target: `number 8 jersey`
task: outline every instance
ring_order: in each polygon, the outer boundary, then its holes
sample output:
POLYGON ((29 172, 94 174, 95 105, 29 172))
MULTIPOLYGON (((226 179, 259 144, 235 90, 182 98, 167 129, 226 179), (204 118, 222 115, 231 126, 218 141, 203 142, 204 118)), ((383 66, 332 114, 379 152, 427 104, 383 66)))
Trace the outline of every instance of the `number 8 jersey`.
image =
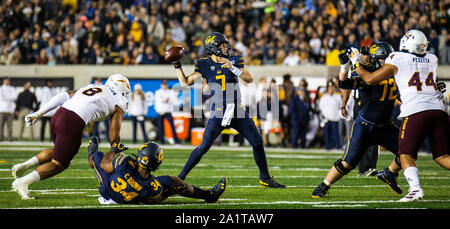
POLYGON ((62 107, 72 111, 78 115, 83 119, 86 124, 93 121, 101 121, 105 119, 110 116, 113 112, 116 105, 125 113, 127 112, 128 101, 121 95, 120 95, 107 86, 99 84, 91 84, 86 86, 79 89, 72 98, 63 104, 62 107))
POLYGON ((433 54, 428 53, 422 57, 406 52, 393 52, 385 61, 386 64, 390 64, 396 66, 398 70, 396 75, 394 77, 399 90, 401 102, 401 112, 399 116, 401 118, 426 110, 441 110, 446 112, 446 106, 445 106, 442 94, 437 88, 436 81, 438 61, 437 57, 433 54))

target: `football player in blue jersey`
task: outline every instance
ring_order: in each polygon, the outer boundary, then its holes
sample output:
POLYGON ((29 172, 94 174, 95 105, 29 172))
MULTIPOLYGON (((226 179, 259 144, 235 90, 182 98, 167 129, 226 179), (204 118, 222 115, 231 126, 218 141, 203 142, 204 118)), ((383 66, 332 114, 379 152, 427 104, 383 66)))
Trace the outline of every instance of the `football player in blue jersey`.
MULTIPOLYGON (((351 78, 348 78, 348 72, 351 66, 347 53, 341 53, 339 57, 341 64, 341 69, 338 82, 344 97, 349 95, 350 90, 358 90, 361 104, 353 125, 343 156, 335 162, 323 182, 316 187, 312 195, 313 198, 320 198, 324 197, 331 185, 336 182, 356 167, 369 146, 374 145, 380 145, 391 151, 396 157, 391 163, 389 167, 383 170, 376 175, 377 179, 383 181, 395 192, 401 195, 402 191, 397 185, 396 178, 401 168, 398 152, 398 129, 392 120, 394 105, 398 92, 393 76, 387 80, 385 80, 376 85, 369 86, 360 78, 354 69, 351 74, 351 78)), ((362 47, 361 52, 365 61, 361 66, 372 72, 380 68, 393 49, 387 42, 378 42, 369 47, 362 47)), ((341 108, 345 110, 345 105, 341 108)))
POLYGON ((204 190, 187 183, 176 176, 161 176, 155 177, 150 173, 156 170, 162 162, 164 153, 161 147, 155 143, 146 143, 139 148, 135 159, 124 154, 117 154, 127 149, 121 142, 115 142, 106 154, 102 152, 98 151, 98 138, 94 136, 90 139, 88 147, 89 159, 90 166, 94 169, 96 177, 98 181, 98 188, 101 195, 98 199, 101 204, 157 204, 161 203, 170 196, 178 194, 182 196, 199 199, 203 199, 208 203, 216 203, 225 191, 227 186, 227 180, 223 177, 211 190, 204 190))
POLYGON ((223 33, 215 32, 206 36, 203 42, 203 46, 206 53, 209 57, 197 60, 195 67, 195 71, 191 74, 186 76, 179 61, 174 63, 178 79, 182 87, 190 86, 197 80, 203 78, 207 83, 211 91, 211 98, 210 98, 212 114, 207 123, 201 144, 193 150, 178 177, 184 180, 191 170, 209 150, 220 133, 226 128, 231 127, 238 131, 252 145, 254 158, 260 173, 260 185, 265 187, 278 188, 285 188, 285 186, 275 181, 270 175, 268 170, 265 152, 262 138, 252 118, 249 117, 248 113, 241 103, 241 97, 239 87, 239 78, 244 81, 250 83, 254 80, 252 76, 244 67, 244 62, 243 57, 236 55, 231 55, 231 48, 227 38, 223 33))

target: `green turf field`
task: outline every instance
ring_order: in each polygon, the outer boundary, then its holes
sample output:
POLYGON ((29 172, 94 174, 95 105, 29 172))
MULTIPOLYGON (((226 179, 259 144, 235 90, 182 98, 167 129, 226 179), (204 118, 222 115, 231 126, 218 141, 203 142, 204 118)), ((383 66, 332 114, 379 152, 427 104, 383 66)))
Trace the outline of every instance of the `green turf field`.
MULTIPOLYGON (((227 190, 218 204, 206 204, 202 201, 175 196, 169 198, 161 205, 100 205, 97 201, 98 194, 97 183, 92 170, 89 166, 87 160, 86 144, 83 145, 67 170, 57 176, 34 184, 29 187, 31 195, 37 198, 36 200, 21 200, 18 194, 11 191, 11 184, 13 180, 10 170, 13 164, 22 162, 47 146, 32 144, 11 144, 3 143, 0 147, 0 209, 16 208, 25 209, 45 208, 54 209, 91 208, 95 209, 108 208, 124 208, 179 209, 346 209, 405 208, 450 209, 450 172, 442 168, 433 161, 430 155, 420 155, 417 162, 422 186, 425 192, 425 199, 414 203, 401 203, 397 202, 407 192, 408 187, 404 175, 400 173, 398 181, 404 193, 399 195, 388 189, 388 187, 373 177, 357 177, 357 168, 340 181, 332 186, 328 195, 321 199, 311 199, 311 194, 314 189, 324 178, 333 162, 342 155, 339 151, 331 152, 315 150, 300 150, 266 149, 270 173, 279 182, 286 185, 287 189, 271 189, 259 187, 258 171, 250 148, 230 148, 216 147, 206 154, 197 166, 191 172, 186 181, 199 187, 208 189, 214 185, 224 176, 228 178, 229 185, 227 190)), ((166 148, 163 163, 154 175, 178 175, 187 159, 192 148, 187 146, 180 148, 166 148)), ((382 169, 388 165, 394 156, 388 153, 382 153, 379 158, 378 169, 382 169)), ((129 145, 130 149, 126 154, 136 153, 137 146, 129 145)))

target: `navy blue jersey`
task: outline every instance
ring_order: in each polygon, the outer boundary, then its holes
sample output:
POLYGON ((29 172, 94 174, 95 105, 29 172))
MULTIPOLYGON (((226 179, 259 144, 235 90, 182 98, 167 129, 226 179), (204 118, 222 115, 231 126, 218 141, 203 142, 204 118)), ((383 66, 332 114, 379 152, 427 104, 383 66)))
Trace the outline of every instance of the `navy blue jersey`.
MULTIPOLYGON (((203 58, 198 60, 195 66, 195 72, 200 72, 210 88, 212 97, 211 104, 211 110, 219 109, 223 110, 225 104, 233 103, 237 105, 241 104, 241 98, 239 86, 239 82, 238 77, 227 68, 221 68, 222 64, 214 62, 211 57, 203 58), (219 92, 222 92, 222 97, 218 96, 214 96, 219 92)), ((243 57, 238 55, 227 57, 227 59, 231 61, 232 65, 233 65, 239 68, 244 68, 244 62, 243 57)))
MULTIPOLYGON (((376 124, 385 124, 391 121, 393 112, 395 100, 396 100, 398 93, 397 87, 395 83, 394 76, 380 82, 376 85, 365 85, 358 88, 359 95, 358 110, 359 115, 366 120, 367 120, 376 124)), ((354 78, 360 77, 354 69, 350 75, 354 78)))
POLYGON ((158 195, 163 189, 161 185, 156 178, 152 175, 148 176, 150 177, 145 178, 140 175, 137 170, 137 165, 135 161, 131 157, 124 155, 120 155, 122 156, 115 157, 112 163, 113 168, 114 172, 110 174, 109 179, 107 184, 109 196, 117 203, 138 203, 142 202, 146 198, 158 195))

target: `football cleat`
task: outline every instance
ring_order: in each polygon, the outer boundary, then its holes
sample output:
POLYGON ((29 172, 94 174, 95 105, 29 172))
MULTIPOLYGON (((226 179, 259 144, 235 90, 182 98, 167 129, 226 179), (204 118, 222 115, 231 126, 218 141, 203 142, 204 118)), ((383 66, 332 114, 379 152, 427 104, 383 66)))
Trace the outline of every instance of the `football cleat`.
POLYGON ((17 164, 13 166, 11 170, 12 174, 12 176, 16 179, 20 178, 21 177, 25 174, 26 170, 27 170, 25 166, 21 164, 17 164))
POLYGON ((327 194, 330 187, 330 186, 325 185, 325 182, 324 184, 323 182, 319 184, 315 189, 312 194, 312 198, 322 198, 327 194))
POLYGON ((379 171, 375 168, 371 168, 366 171, 362 173, 359 173, 358 176, 375 176, 378 172, 379 171))
POLYGON ((385 169, 381 171, 376 175, 376 179, 381 181, 387 184, 390 189, 398 194, 402 194, 402 192, 401 188, 397 185, 396 178, 399 175, 389 171, 388 168, 385 168, 385 169))
POLYGON ((13 191, 17 192, 20 196, 21 198, 25 200, 28 199, 36 199, 33 197, 31 197, 28 191, 28 185, 24 184, 21 180, 22 179, 17 179, 13 181, 12 186, 13 191))
POLYGON ((212 188, 209 190, 210 194, 211 194, 209 198, 205 200, 208 203, 216 203, 218 202, 221 195, 226 191, 227 185, 228 183, 226 178, 224 177, 212 188))
POLYGON ((87 149, 88 150, 88 154, 91 155, 93 153, 98 152, 98 149, 99 141, 97 137, 98 136, 92 136, 89 141, 87 149))
POLYGON ((270 179, 264 180, 260 180, 260 182, 259 182, 262 187, 277 188, 286 188, 286 186, 279 183, 274 180, 273 177, 268 178, 270 179))
POLYGON ((408 194, 406 196, 399 200, 399 202, 410 202, 423 199, 424 197, 424 193, 422 189, 420 188, 416 189, 414 189, 410 190, 408 194))

